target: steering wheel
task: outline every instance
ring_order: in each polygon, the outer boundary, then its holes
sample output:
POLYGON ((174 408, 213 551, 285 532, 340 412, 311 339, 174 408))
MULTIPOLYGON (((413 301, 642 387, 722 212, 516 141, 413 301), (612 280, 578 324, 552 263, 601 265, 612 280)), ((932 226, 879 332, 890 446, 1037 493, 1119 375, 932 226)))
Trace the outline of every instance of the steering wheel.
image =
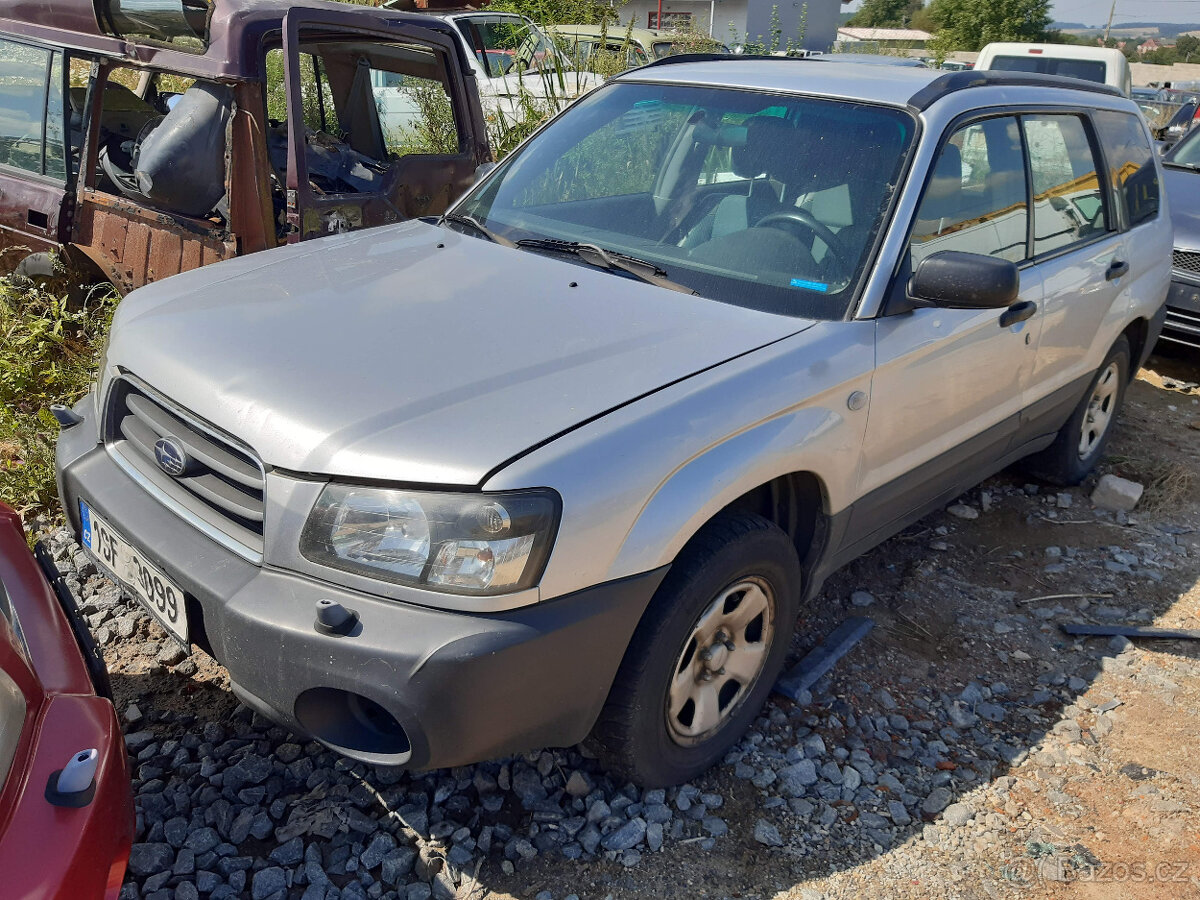
POLYGON ((828 249, 828 254, 836 265, 840 275, 845 275, 853 271, 853 260, 843 241, 829 228, 805 210, 798 208, 791 208, 769 214, 758 220, 753 227, 775 227, 779 225, 788 226, 798 225, 804 228, 810 235, 814 235, 822 241, 828 249))

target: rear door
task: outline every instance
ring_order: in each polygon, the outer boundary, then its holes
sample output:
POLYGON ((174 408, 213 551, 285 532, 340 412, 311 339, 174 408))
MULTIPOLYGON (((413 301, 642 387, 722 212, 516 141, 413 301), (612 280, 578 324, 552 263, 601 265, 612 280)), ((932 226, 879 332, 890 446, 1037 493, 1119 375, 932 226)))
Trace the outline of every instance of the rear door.
POLYGON ((1123 326, 1129 301, 1122 299, 1135 267, 1148 265, 1148 261, 1131 258, 1110 199, 1106 197, 1101 176, 1103 164, 1087 118, 1081 114, 1040 113, 1021 116, 1021 123, 1028 152, 1032 185, 1032 260, 1044 283, 1043 324, 1021 432, 1027 440, 1056 431, 1076 404, 1112 342, 1123 326))
POLYGON ((70 164, 69 131, 64 111, 68 68, 62 51, 3 35, 0 39, 0 254, 0 271, 8 271, 28 253, 54 249, 59 245, 69 227, 68 205, 70 164))
POLYGON ((476 167, 491 158, 477 91, 446 23, 434 19, 427 25, 401 20, 385 31, 364 26, 362 13, 294 8, 285 15, 282 53, 286 104, 286 216, 290 242, 442 212, 472 184, 476 167))

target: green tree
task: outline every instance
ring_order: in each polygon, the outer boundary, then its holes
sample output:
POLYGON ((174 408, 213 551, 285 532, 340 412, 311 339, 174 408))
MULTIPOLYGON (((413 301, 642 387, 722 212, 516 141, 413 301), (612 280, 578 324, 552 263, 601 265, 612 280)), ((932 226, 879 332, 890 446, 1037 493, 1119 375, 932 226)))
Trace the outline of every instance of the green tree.
POLYGON ((922 0, 865 0, 863 5, 849 22, 852 27, 896 28, 907 27, 912 21, 914 15, 923 8, 922 0))
POLYGON ((1196 55, 1200 52, 1200 39, 1193 35, 1183 34, 1177 38, 1175 46, 1176 53, 1181 62, 1190 62, 1191 56, 1196 55))
POLYGON ((989 43, 999 41, 1021 41, 1030 42, 1044 39, 1051 20, 1049 10, 1050 0, 934 0, 929 9, 930 16, 937 27, 937 33, 930 45, 931 50, 942 53, 957 50, 976 51, 989 43))

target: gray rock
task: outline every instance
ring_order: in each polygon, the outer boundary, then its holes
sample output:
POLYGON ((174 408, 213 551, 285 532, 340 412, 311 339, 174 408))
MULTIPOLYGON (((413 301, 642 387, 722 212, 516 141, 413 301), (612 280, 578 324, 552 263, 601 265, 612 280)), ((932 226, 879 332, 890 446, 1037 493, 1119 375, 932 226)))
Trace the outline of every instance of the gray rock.
POLYGON ((707 816, 702 821, 702 827, 708 834, 714 837, 721 837, 727 834, 729 829, 724 820, 718 817, 712 816, 707 816))
POLYGON ((656 822, 652 822, 647 825, 646 842, 648 849, 652 852, 657 852, 662 848, 664 841, 664 828, 662 823, 656 822))
POLYGON ((1144 491, 1144 485, 1111 474, 1106 474, 1100 478, 1091 496, 1092 503, 1099 508, 1117 512, 1130 512, 1136 506, 1144 491))
POLYGON ((850 599, 851 604, 856 607, 863 608, 871 606, 876 602, 875 597, 870 593, 864 590, 859 590, 852 593, 850 599))
POLYGON ((908 826, 911 822, 911 818, 906 808, 903 803, 897 800, 888 800, 888 811, 893 823, 898 826, 908 826))
POLYGON ((842 770, 842 787, 852 792, 857 790, 863 782, 862 776, 858 770, 851 766, 845 766, 842 770))
POLYGON ((304 858, 304 848, 302 838, 298 836, 274 848, 268 856, 269 860, 281 866, 290 867, 299 864, 304 858))
POLYGON ((585 797, 591 792, 592 788, 591 783, 585 774, 577 770, 572 773, 566 784, 565 789, 570 796, 580 798, 585 797))
POLYGON ((764 819, 761 818, 756 821, 753 834, 756 841, 761 844, 772 847, 779 847, 783 846, 783 840, 777 827, 764 819))
POLYGON ((131 848, 127 866, 130 872, 137 876, 147 876, 160 872, 170 871, 175 857, 175 850, 168 843, 134 843, 131 848))
POLYGON ((942 815, 942 823, 950 827, 956 828, 964 826, 974 817, 974 813, 966 803, 955 803, 946 807, 942 815))
POLYGON ((431 900, 432 894, 432 890, 429 884, 422 882, 417 882, 408 885, 405 890, 405 894, 406 900, 431 900))
POLYGON ((818 782, 817 770, 813 760, 804 759, 780 770, 778 774, 779 782, 783 792, 788 796, 793 797, 801 796, 807 787, 818 782))
POLYGON ((279 892, 286 891, 287 885, 287 876, 285 870, 277 866, 272 866, 260 870, 253 875, 251 886, 251 894, 252 900, 266 900, 279 892))
POLYGON ((949 788, 943 787, 937 787, 930 792, 922 803, 922 812, 927 816, 935 816, 943 811, 949 804, 953 796, 949 788))
POLYGON ((142 730, 125 735, 125 744, 128 751, 131 755, 136 755, 147 746, 155 740, 154 732, 149 730, 142 730))
POLYGON ((952 725, 957 729, 963 730, 971 728, 978 722, 978 716, 970 711, 965 705, 960 702, 956 701, 949 706, 947 710, 948 717, 952 725))
POLYGON ((396 842, 393 836, 386 832, 380 832, 374 836, 360 857, 360 865, 367 870, 373 869, 380 865, 385 857, 396 848, 396 842))
POLYGON ((416 851, 408 847, 401 847, 390 852, 382 859, 380 871, 380 880, 387 885, 400 886, 401 881, 412 871, 416 856, 416 851))
POLYGON ((979 518, 979 511, 972 507, 962 504, 954 504, 947 508, 946 512, 955 517, 966 520, 973 520, 979 518))
POLYGON ((167 666, 173 666, 184 660, 188 655, 178 644, 171 640, 167 640, 164 644, 162 648, 156 656, 156 661, 167 666))
POLYGON ((644 840, 647 830, 647 823, 639 817, 635 817, 605 837, 601 842, 604 849, 619 852, 631 849, 635 847, 644 840))

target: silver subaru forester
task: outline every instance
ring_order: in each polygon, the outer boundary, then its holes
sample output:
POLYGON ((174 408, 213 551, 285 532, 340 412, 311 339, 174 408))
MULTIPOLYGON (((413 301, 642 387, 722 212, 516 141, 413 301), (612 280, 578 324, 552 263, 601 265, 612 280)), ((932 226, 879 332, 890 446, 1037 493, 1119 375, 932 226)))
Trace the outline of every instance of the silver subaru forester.
POLYGON ((1150 136, 1135 104, 1096 84, 1014 73, 956 73, 779 58, 666 58, 608 81, 543 127, 438 220, 416 221, 262 253, 169 279, 133 293, 120 305, 97 384, 59 440, 60 495, 83 544, 183 643, 200 646, 228 668, 237 696, 256 710, 353 758, 381 764, 450 767, 525 748, 591 741, 611 769, 647 786, 680 783, 717 761, 757 714, 782 666, 799 610, 834 569, 1018 459, 1052 483, 1078 483, 1102 456, 1127 385, 1159 334, 1170 276, 1171 229, 1150 136))

